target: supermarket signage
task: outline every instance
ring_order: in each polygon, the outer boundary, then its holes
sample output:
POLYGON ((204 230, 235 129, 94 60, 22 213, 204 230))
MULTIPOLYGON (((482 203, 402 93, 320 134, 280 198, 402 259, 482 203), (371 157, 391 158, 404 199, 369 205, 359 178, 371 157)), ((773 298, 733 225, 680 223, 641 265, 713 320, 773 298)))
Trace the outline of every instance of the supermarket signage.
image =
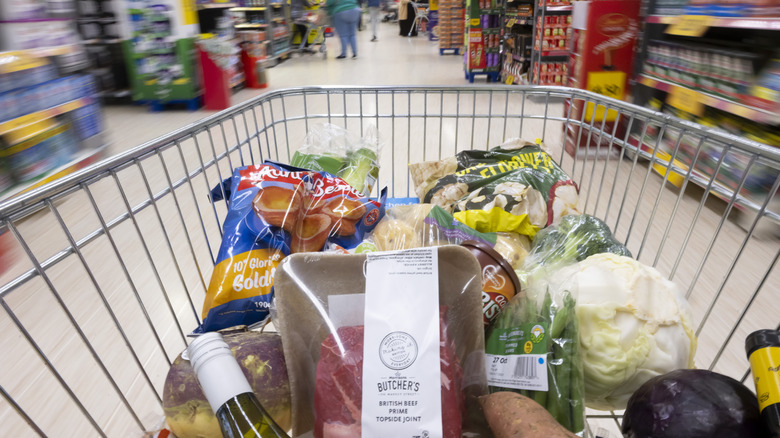
MULTIPOLYGON (((622 100, 625 95, 626 73, 622 71, 603 71, 601 72, 588 72, 586 90, 594 92, 615 99, 622 100)), ((606 109, 602 104, 597 106, 593 103, 589 102, 586 108, 586 121, 594 120, 599 122, 603 120, 610 122, 614 121, 617 117, 617 111, 611 109, 607 111, 606 119, 604 119, 604 113, 606 109)))
POLYGON ((700 37, 704 35, 708 29, 713 23, 713 17, 701 15, 684 15, 675 17, 670 25, 666 29, 665 33, 673 35, 696 37, 700 37))
POLYGON ((670 105, 682 111, 698 116, 703 116, 705 109, 700 95, 697 91, 682 87, 674 86, 670 91, 665 102, 670 105))

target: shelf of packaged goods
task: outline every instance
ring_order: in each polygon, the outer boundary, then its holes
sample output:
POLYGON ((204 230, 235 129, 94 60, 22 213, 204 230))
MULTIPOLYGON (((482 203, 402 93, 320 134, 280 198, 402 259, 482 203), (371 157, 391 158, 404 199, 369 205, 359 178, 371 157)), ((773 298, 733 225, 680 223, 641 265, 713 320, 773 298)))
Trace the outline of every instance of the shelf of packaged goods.
POLYGON ((240 29, 244 28, 248 29, 257 28, 264 28, 269 26, 267 24, 255 23, 244 23, 242 24, 238 24, 234 27, 240 29))
POLYGON ((501 29, 499 28, 482 28, 482 33, 486 35, 491 35, 493 34, 500 35, 501 31, 501 29))
POLYGON ((522 25, 533 25, 533 21, 532 17, 515 17, 507 16, 506 25, 506 27, 511 27, 517 24, 522 25))
POLYGON ((276 17, 271 20, 275 23, 285 23, 286 19, 282 17, 276 17))
POLYGON ((27 52, 34 56, 41 57, 47 57, 67 55, 81 51, 79 45, 71 44, 72 45, 67 45, 48 47, 35 49, 31 49, 27 52))
POLYGON ((87 97, 78 99, 44 110, 21 116, 4 122, 0 122, 0 135, 4 134, 40 121, 46 119, 58 116, 85 106, 92 103, 92 99, 87 97))
MULTIPOLYGON (((629 143, 638 150, 642 157, 651 161, 652 168, 661 176, 666 176, 668 181, 677 187, 681 187, 686 175, 690 173, 689 180, 695 184, 705 189, 709 188, 710 194, 726 202, 730 202, 734 195, 734 190, 738 185, 732 188, 717 179, 710 184, 712 177, 707 175, 696 169, 691 170, 689 166, 660 149, 654 152, 655 139, 647 135, 640 146, 639 134, 632 134, 629 139, 629 143)), ((767 193, 758 193, 754 194, 743 188, 736 197, 734 204, 737 209, 755 212, 760 210, 762 201, 761 196, 767 193), (757 194, 759 199, 754 199, 757 194)), ((780 214, 766 210, 767 217, 780 224, 780 214)), ((674 150, 675 145, 665 141, 665 147, 674 150)), ((718 175, 724 176, 719 172, 718 175)))
POLYGON ((540 51, 540 56, 543 57, 564 57, 569 56, 569 49, 563 49, 559 50, 550 50, 540 51))
POLYGON ((228 9, 232 12, 243 12, 260 11, 264 11, 268 8, 264 7, 235 7, 228 9))
POLYGON ((90 144, 95 143, 100 146, 94 147, 88 147, 87 150, 76 155, 71 161, 64 165, 43 174, 36 179, 28 182, 17 185, 0 194, 0 204, 14 197, 37 188, 89 166, 99 161, 102 157, 107 145, 102 143, 102 133, 84 141, 90 144))
POLYGON ((281 8, 283 7, 283 3, 271 3, 270 6, 274 8, 281 8))
POLYGON ((510 18, 523 19, 531 21, 533 20, 533 14, 522 13, 516 12, 505 12, 505 17, 510 18))
MULTIPOLYGON (((780 17, 718 17, 710 16, 708 26, 712 27, 765 30, 780 31, 780 17)), ((678 16, 656 15, 651 15, 646 18, 646 23, 665 24, 672 24, 679 19, 678 16)))
POLYGON ((483 15, 499 15, 504 13, 504 12, 503 8, 490 8, 486 9, 480 9, 480 14, 483 15))
POLYGON ((72 21, 74 18, 66 17, 57 17, 55 18, 36 18, 20 19, 4 20, 0 20, 0 24, 14 24, 35 23, 51 22, 64 21, 72 21))
POLYGON ((761 123, 770 124, 780 124, 780 113, 757 108, 732 101, 725 98, 713 95, 642 74, 639 78, 639 83, 643 85, 669 93, 675 91, 675 89, 682 89, 695 94, 698 101, 707 106, 714 108, 745 118, 761 123))
POLYGON ((239 5, 236 3, 207 3, 205 4, 198 4, 197 7, 198 10, 213 9, 221 9, 237 7, 239 5))
POLYGON ((573 6, 570 4, 563 4, 561 5, 548 5, 544 7, 545 11, 548 12, 569 12, 573 10, 573 6))

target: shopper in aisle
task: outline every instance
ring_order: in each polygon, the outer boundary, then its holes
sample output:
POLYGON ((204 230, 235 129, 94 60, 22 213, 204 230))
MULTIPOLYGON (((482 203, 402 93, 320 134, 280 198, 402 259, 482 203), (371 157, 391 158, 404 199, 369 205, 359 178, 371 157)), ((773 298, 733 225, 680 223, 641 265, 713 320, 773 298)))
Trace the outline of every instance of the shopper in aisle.
POLYGON ((337 59, 344 59, 347 55, 347 46, 351 47, 353 55, 353 59, 357 57, 357 41, 356 34, 360 17, 361 11, 356 0, 328 0, 326 6, 340 40, 341 46, 341 52, 337 59))
POLYGON ((408 0, 400 0, 398 12, 398 19, 401 36, 410 36, 412 37, 417 36, 417 28, 414 24, 415 18, 415 11, 412 3, 408 0))
POLYGON ((380 12, 382 8, 383 0, 368 0, 368 4, 370 24, 371 25, 372 37, 371 41, 374 42, 378 41, 377 32, 378 25, 380 12))

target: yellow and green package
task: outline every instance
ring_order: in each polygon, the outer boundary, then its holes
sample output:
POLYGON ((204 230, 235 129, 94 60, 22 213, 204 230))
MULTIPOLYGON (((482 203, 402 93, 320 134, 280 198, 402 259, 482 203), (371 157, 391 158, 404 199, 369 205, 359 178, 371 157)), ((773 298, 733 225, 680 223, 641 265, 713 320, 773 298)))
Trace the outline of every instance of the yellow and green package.
MULTIPOLYGON (((450 212, 456 213, 475 210, 490 211, 496 207, 523 219, 525 224, 515 224, 516 230, 532 237, 537 230, 558 221, 564 215, 578 213, 578 187, 544 149, 542 145, 516 139, 507 142, 488 151, 476 150, 463 151, 445 160, 410 164, 410 171, 420 202, 438 205, 450 212)), ((482 229, 484 233, 498 229, 482 229)))

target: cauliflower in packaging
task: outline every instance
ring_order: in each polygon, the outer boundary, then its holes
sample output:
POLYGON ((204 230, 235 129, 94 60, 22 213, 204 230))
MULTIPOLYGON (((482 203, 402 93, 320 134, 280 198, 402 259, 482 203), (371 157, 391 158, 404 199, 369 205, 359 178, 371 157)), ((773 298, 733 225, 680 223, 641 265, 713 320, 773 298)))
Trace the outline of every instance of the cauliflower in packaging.
POLYGON ((578 212, 578 187, 544 149, 542 145, 514 139, 488 151, 473 150, 459 152, 456 156, 439 161, 410 164, 411 175, 421 202, 435 204, 456 215, 458 219, 471 226, 478 222, 486 222, 485 216, 492 216, 490 222, 497 223, 498 227, 483 229, 476 227, 479 231, 513 231, 533 237, 537 230, 558 221, 564 215, 578 212), (503 225, 511 215, 521 219, 522 224, 513 224, 510 230, 503 225), (458 212, 482 211, 487 213, 458 215, 458 212), (495 210, 506 212, 503 216, 495 210))

